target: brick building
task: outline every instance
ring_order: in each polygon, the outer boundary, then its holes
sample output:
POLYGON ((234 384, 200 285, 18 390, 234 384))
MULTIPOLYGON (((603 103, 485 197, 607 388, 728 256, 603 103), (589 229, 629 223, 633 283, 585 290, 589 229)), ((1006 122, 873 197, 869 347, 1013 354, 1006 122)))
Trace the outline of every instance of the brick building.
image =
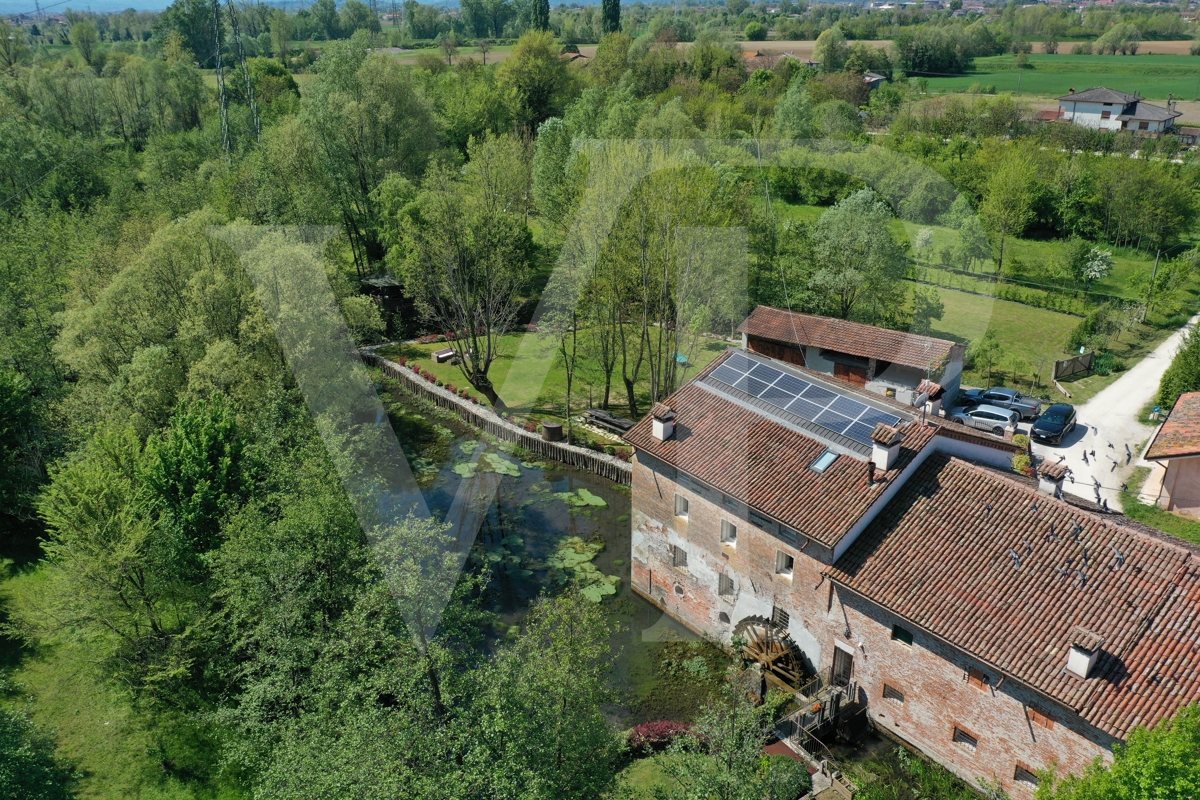
POLYGON ((723 355, 636 425, 625 438, 637 449, 632 482, 632 588, 692 629, 726 643, 750 620, 768 624, 797 656, 801 681, 814 674, 850 687, 871 720, 966 778, 996 780, 1016 798, 1031 798, 1038 770, 1054 765, 1076 772, 1140 724, 1150 725, 1200 695, 1200 550, 1116 515, 1102 515, 1061 491, 1065 468, 1046 464, 1036 482, 1008 470, 1016 446, 997 437, 922 418, 914 409, 806 369, 735 350, 723 355))
POLYGON ((759 305, 737 329, 743 336, 743 349, 823 373, 911 405, 919 393, 922 381, 936 381, 944 391, 946 404, 951 404, 959 389, 963 369, 964 345, 952 341, 887 329, 850 321, 788 311, 759 305))

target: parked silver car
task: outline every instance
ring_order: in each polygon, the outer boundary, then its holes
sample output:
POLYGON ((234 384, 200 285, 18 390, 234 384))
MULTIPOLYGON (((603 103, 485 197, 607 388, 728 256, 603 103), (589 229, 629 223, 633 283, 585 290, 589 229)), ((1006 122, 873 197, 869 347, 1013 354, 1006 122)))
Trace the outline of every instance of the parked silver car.
POLYGON ((1001 387, 994 387, 986 390, 975 389, 966 391, 959 395, 958 403, 964 406, 977 406, 988 405, 1004 409, 1012 409, 1019 412, 1021 419, 1036 419, 1041 412, 1041 401, 1037 398, 1024 395, 1013 389, 1001 387))
POLYGON ((1020 415, 1019 411, 988 405, 982 405, 969 409, 961 409, 952 414, 951 421, 1001 435, 1007 430, 1016 431, 1020 415))

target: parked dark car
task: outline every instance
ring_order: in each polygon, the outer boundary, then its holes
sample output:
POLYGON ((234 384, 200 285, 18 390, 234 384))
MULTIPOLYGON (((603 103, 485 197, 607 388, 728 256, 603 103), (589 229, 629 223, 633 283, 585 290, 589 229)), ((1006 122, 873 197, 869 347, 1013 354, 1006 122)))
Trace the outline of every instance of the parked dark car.
POLYGON ((959 405, 969 408, 981 405, 986 405, 1018 411, 1022 419, 1034 419, 1039 415, 1041 408, 1041 401, 1036 398, 1023 395, 1017 390, 1001 387, 994 387, 986 390, 978 389, 968 390, 960 394, 958 400, 959 405))
POLYGON ((1069 404, 1063 403, 1056 403, 1047 408, 1031 426, 1031 434, 1034 439, 1054 444, 1060 444, 1065 436, 1075 430, 1077 422, 1075 408, 1069 404))

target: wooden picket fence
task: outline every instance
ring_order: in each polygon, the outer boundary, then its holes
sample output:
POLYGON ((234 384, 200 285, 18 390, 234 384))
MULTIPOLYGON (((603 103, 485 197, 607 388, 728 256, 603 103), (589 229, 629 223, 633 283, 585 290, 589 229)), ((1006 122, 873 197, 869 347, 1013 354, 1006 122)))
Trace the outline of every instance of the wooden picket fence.
POLYGON ((467 424, 491 435, 502 441, 515 443, 527 451, 563 464, 587 470, 615 483, 626 485, 631 483, 632 469, 631 464, 613 456, 561 442, 544 441, 538 433, 529 431, 498 416, 492 409, 474 404, 426 380, 411 370, 367 350, 361 354, 363 362, 379 369, 389 378, 401 383, 409 390, 458 416, 467 424))

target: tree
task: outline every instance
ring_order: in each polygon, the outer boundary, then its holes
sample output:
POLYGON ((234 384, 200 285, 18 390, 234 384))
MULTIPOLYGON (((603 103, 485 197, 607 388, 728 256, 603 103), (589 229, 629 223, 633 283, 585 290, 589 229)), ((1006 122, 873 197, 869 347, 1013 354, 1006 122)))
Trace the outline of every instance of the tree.
POLYGON ((564 61, 559 57, 560 51, 550 31, 539 30, 526 33, 518 41, 511 54, 501 65, 497 74, 497 79, 501 87, 512 89, 518 96, 521 106, 521 121, 531 129, 535 129, 538 124, 560 112, 566 100, 571 81, 564 61))
POLYGON ((23 62, 28 52, 28 46, 24 29, 20 26, 12 26, 7 19, 0 19, 0 70, 15 72, 16 67, 23 62))
POLYGON ((903 250, 893 237, 889 229, 890 211, 872 190, 864 189, 852 194, 819 217, 813 232, 813 252, 814 270, 809 287, 823 302, 828 312, 842 319, 854 318, 873 323, 889 319, 897 313, 903 297, 906 265, 903 250))
POLYGON ((440 38, 439 46, 446 60, 448 66, 452 65, 453 61, 453 57, 457 54, 457 43, 452 30, 440 38))
POLYGON ((732 16, 736 17, 741 15, 750 5, 749 0, 726 0, 725 4, 727 12, 732 16))
POLYGON ((478 795, 509 800, 549 800, 604 797, 612 789, 620 743, 618 734, 603 712, 603 706, 615 697, 608 681, 611 662, 609 638, 616 630, 606 609, 573 589, 558 597, 535 600, 518 641, 498 654, 493 664, 481 670, 470 713, 473 720, 471 745, 463 767, 481 789, 478 795))
POLYGON ((72 790, 77 775, 56 756, 53 741, 36 729, 30 720, 21 712, 0 706, 0 797, 28 800, 67 800, 75 795, 72 790))
POLYGON ((818 37, 814 46, 814 59, 820 63, 822 70, 828 72, 841 70, 849 54, 849 50, 839 22, 835 23, 832 27, 822 32, 818 37))
POLYGON ((1180 395, 1187 392, 1200 391, 1200 336, 1194 327, 1186 333, 1171 363, 1161 379, 1156 401, 1158 405, 1164 409, 1171 409, 1180 395))
POLYGON ((670 785, 656 788, 655 795, 659 800, 691 800, 698 797, 707 800, 794 800, 811 789, 811 779, 804 765, 785 756, 765 756, 763 752, 770 728, 769 705, 756 707, 743 689, 727 682, 714 701, 704 708, 689 735, 678 737, 666 753, 655 758, 660 768, 672 780, 670 785))
POLYGON ((549 0, 532 0, 533 6, 532 26, 534 30, 541 31, 549 31, 550 23, 550 11, 549 0))
POLYGON ((619 33, 621 29, 621 19, 620 0, 602 0, 601 14, 602 18, 601 30, 603 34, 619 33))
POLYGON ((70 40, 86 63, 91 67, 95 58, 99 40, 95 26, 91 21, 85 20, 74 24, 70 30, 70 40))
POLYGON ((37 451, 38 439, 38 424, 31 384, 23 375, 0 367, 0 510, 0 514, 22 517, 29 504, 30 496, 40 477, 41 466, 37 451))
POLYGON ((616 30, 615 32, 607 33, 601 38, 595 57, 589 67, 597 82, 605 86, 615 84, 629 68, 628 55, 633 38, 616 30))
POLYGON ((1099 757, 1080 775, 1056 779, 1052 769, 1042 776, 1036 795, 1037 800, 1090 800, 1094 798, 1112 798, 1116 800, 1155 800, 1159 798, 1183 798, 1200 796, 1200 707, 1193 703, 1179 710, 1173 717, 1163 720, 1151 729, 1139 726, 1130 733, 1125 743, 1115 745, 1111 767, 1099 757))
POLYGON ((815 133, 812 107, 803 81, 798 78, 794 78, 783 95, 776 104, 774 123, 775 135, 780 138, 804 140, 812 138, 815 133))
POLYGON ((1009 150, 994 169, 986 185, 984 199, 978 211, 982 222, 997 237, 997 273, 1002 275, 1005 244, 1008 237, 1020 236, 1034 217, 1033 204, 1035 169, 1033 161, 1022 149, 1014 148, 1009 150))
POLYGON ((760 22, 752 21, 745 26, 744 34, 746 41, 764 41, 767 37, 767 27, 760 22))
POLYGON ((291 52, 291 45, 293 33, 292 17, 286 12, 279 8, 271 10, 270 33, 274 56, 279 59, 281 63, 286 64, 291 52))
POLYGON ((1005 355, 1005 351, 994 330, 989 328, 982 337, 969 348, 965 358, 968 368, 981 372, 986 372, 987 385, 991 385, 992 371, 1003 359, 1005 355))
POLYGON ((525 219, 530 168, 521 142, 509 136, 471 142, 467 167, 462 178, 444 164, 431 167, 416 205, 416 217, 404 232, 407 254, 403 262, 392 262, 404 277, 405 286, 426 318, 436 325, 436 330, 454 333, 451 345, 456 350, 464 377, 494 405, 502 405, 488 374, 498 354, 500 337, 510 328, 520 307, 520 294, 530 278, 531 237, 525 219))
POLYGON ((157 19, 154 27, 156 35, 164 41, 171 31, 178 33, 182 38, 186 50, 193 54, 196 60, 202 67, 211 68, 214 54, 214 0, 175 0, 157 19))

